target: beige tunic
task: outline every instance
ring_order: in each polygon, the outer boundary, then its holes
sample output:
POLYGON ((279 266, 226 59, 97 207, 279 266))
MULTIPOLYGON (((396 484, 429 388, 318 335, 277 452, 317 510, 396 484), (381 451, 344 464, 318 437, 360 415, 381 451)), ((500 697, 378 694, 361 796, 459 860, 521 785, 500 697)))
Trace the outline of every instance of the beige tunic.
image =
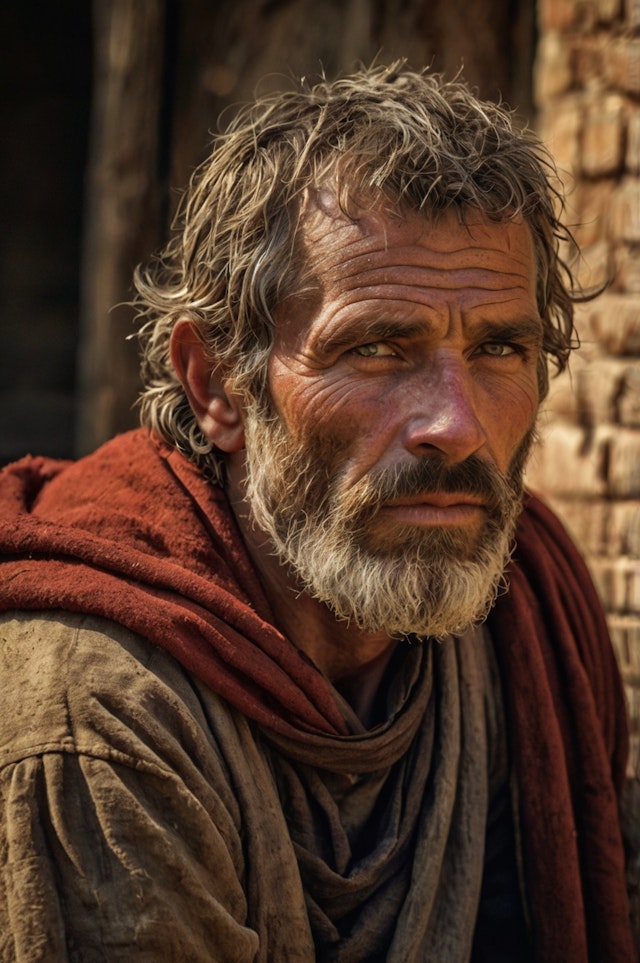
POLYGON ((130 960, 135 947, 137 961, 250 961, 256 957, 259 938, 247 925, 245 833, 251 840, 251 858, 261 864, 260 882, 288 925, 296 927, 297 960, 314 959, 302 891, 292 867, 295 863, 272 777, 245 720, 188 676, 169 655, 118 627, 92 617, 46 617, 2 626, 1 671, 14 674, 14 702, 3 707, 0 725, 13 731, 18 718, 21 737, 5 740, 1 774, 2 856, 7 862, 0 907, 2 961, 130 960))
MULTIPOLYGON (((296 853, 286 824, 273 767, 273 752, 246 719, 192 677, 168 654, 117 625, 90 616, 34 613, 0 619, 0 668, 6 700, 0 715, 0 960, 24 963, 80 961, 221 961, 313 961, 316 956, 296 853)), ((442 923, 453 942, 447 961, 466 954, 473 931, 474 912, 468 912, 467 931, 454 919, 442 923)), ((464 803, 474 816, 461 829, 483 839, 486 816, 486 788, 479 787, 477 797, 464 803)), ((473 907, 477 903, 482 865, 481 844, 460 882, 473 907)), ((416 902, 404 908, 410 926, 427 898, 418 879, 416 902)), ((388 959, 410 959, 399 944, 388 959)), ((487 773, 487 759, 483 752, 477 768, 487 773)), ((486 734, 478 731, 478 746, 486 745, 486 734)))

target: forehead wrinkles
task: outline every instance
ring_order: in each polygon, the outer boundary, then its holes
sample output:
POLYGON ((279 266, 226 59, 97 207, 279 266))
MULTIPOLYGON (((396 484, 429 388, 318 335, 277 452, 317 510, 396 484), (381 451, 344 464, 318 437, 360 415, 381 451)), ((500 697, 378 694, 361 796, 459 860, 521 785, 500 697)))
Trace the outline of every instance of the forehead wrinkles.
POLYGON ((428 301, 431 292, 456 293, 492 299, 497 296, 501 301, 510 298, 534 297, 535 283, 531 263, 524 257, 517 260, 507 256, 487 260, 486 251, 481 251, 478 258, 469 256, 461 249, 459 257, 431 257, 432 252, 410 248, 394 250, 382 259, 372 257, 367 253, 353 253, 346 257, 336 256, 333 265, 328 258, 322 271, 324 295, 338 304, 358 299, 422 301, 421 291, 428 301))
POLYGON ((357 222, 348 221, 343 217, 328 217, 317 213, 304 232, 306 258, 311 274, 331 285, 350 285, 355 288, 388 283, 393 273, 393 282, 446 288, 477 283, 481 287, 503 286, 507 277, 513 277, 514 287, 530 287, 535 266, 532 241, 526 225, 507 222, 466 226, 443 219, 435 223, 413 217, 402 223, 387 223, 379 216, 370 216, 357 222))
POLYGON ((431 260, 426 264, 417 259, 418 263, 412 263, 412 257, 390 259, 384 264, 373 264, 365 257, 352 258, 324 275, 335 292, 349 290, 391 291, 397 288, 424 288, 447 291, 467 290, 528 292, 533 289, 530 267, 525 260, 517 264, 507 259, 502 263, 496 260, 491 264, 474 264, 468 258, 456 264, 449 260, 431 260))

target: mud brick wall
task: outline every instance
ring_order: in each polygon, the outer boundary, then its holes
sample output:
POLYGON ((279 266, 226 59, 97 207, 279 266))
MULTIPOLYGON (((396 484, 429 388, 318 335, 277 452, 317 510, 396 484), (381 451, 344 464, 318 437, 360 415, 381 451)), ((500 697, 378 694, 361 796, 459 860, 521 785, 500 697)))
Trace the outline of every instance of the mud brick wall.
POLYGON ((528 475, 529 485, 542 492, 557 510, 585 554, 604 603, 628 693, 633 729, 633 766, 640 773, 640 0, 540 0, 538 8, 540 36, 535 73, 538 130, 557 160, 569 197, 568 214, 584 256, 578 265, 580 281, 587 286, 608 283, 604 294, 578 308, 577 323, 581 344, 569 371, 554 382, 541 422, 541 445, 528 475))

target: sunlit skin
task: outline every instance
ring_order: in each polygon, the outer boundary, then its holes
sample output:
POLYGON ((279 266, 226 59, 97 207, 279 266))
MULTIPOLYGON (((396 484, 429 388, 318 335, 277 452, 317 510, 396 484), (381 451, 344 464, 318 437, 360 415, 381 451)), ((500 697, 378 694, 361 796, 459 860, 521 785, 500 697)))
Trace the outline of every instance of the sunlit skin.
MULTIPOLYGON (((307 214, 303 246, 312 269, 314 292, 304 299, 293 299, 280 306, 269 368, 269 385, 273 406, 293 438, 303 441, 310 431, 324 439, 340 457, 343 485, 349 487, 370 471, 433 456, 453 465, 475 454, 506 473, 517 448, 535 422, 538 405, 537 367, 541 349, 542 325, 537 309, 535 260, 529 228, 522 222, 491 222, 479 213, 467 213, 465 224, 452 212, 434 223, 418 213, 394 218, 369 211, 353 222, 339 213, 328 195, 307 214)), ((228 493, 249 551, 260 574, 280 628, 343 692, 366 721, 382 674, 395 644, 385 633, 365 633, 350 624, 337 621, 327 606, 296 592, 292 575, 270 554, 262 536, 252 528, 244 501, 241 403, 229 392, 226 424, 222 428, 213 404, 198 417, 203 431, 227 453, 228 493), (238 414, 237 431, 230 434, 231 410, 238 414)), ((470 545, 480 532, 485 512, 478 498, 441 493, 384 505, 375 522, 375 534, 383 544, 407 526, 453 526, 468 533, 470 545)), ((174 359, 185 385, 197 365, 190 356, 199 349, 184 329, 175 336, 174 359)))

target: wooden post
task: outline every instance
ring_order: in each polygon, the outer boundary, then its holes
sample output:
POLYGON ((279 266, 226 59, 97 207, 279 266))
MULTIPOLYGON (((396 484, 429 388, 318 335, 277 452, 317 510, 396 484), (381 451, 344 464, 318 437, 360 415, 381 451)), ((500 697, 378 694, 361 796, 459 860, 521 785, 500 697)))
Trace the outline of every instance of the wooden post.
POLYGON ((158 142, 162 100, 165 0, 93 0, 95 49, 93 113, 86 189, 85 228, 81 282, 81 333, 79 351, 79 414, 77 430, 77 449, 80 454, 94 449, 98 444, 136 423, 131 408, 138 391, 138 354, 135 342, 126 339, 133 332, 131 308, 126 305, 132 294, 131 279, 134 266, 159 244, 158 142))

